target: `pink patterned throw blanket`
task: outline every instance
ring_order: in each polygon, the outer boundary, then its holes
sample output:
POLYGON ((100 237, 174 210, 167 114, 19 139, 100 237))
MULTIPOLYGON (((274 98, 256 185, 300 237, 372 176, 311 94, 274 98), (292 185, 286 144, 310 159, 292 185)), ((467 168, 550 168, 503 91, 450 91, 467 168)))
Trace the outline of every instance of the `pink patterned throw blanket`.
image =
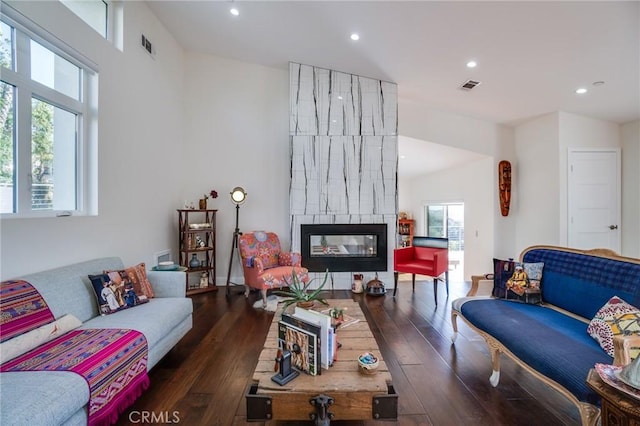
POLYGON ((55 319, 48 306, 37 290, 28 282, 21 280, 11 280, 0 283, 0 342, 3 342, 28 331, 39 327, 51 322, 55 319))
MULTIPOLYGON (((116 422, 119 415, 135 401, 149 385, 149 379, 147 373, 147 342, 143 334, 134 330, 114 329, 76 329, 50 341, 0 366, 0 372, 29 371, 69 371, 81 375, 87 381, 90 391, 88 425, 109 425, 116 422)), ((0 288, 0 329, 4 340, 5 326, 7 331, 21 328, 11 324, 15 321, 22 323, 40 323, 22 318, 25 315, 34 318, 43 314, 33 314, 40 309, 22 308, 41 306, 31 291, 24 290, 30 286, 41 300, 39 293, 28 284, 23 282, 3 282, 0 288), (5 296, 19 293, 25 294, 27 302, 21 304, 14 301, 5 303, 5 296), (21 287, 17 293, 9 288, 21 287)), ((46 311, 53 317, 45 303, 46 311)))

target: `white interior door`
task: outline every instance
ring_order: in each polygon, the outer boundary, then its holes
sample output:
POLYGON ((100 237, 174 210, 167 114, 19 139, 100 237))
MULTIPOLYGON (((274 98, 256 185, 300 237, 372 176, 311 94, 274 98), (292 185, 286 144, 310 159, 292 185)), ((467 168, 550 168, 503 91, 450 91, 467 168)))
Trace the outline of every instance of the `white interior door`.
POLYGON ((570 247, 583 249, 600 248, 608 248, 620 253, 621 194, 620 149, 606 149, 570 148, 568 154, 568 174, 568 243, 570 247))

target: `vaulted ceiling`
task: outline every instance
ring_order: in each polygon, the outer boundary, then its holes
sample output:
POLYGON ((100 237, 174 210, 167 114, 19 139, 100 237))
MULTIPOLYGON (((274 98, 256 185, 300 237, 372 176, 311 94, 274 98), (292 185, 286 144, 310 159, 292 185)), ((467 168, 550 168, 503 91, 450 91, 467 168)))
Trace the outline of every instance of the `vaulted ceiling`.
POLYGON ((289 61, 319 66, 398 83, 400 101, 417 102, 427 107, 513 126, 526 119, 555 111, 563 111, 620 123, 640 119, 640 1, 496 2, 470 1, 297 1, 148 1, 149 6, 185 49, 285 69, 289 61), (458 88, 468 79, 479 81, 480 85, 469 92, 458 88), (465 66, 470 59, 477 62, 475 69, 465 66), (239 10, 238 17, 228 13, 232 6, 239 10), (350 40, 351 33, 359 33, 359 41, 350 40), (574 91, 586 87, 587 92, 580 95, 574 91))

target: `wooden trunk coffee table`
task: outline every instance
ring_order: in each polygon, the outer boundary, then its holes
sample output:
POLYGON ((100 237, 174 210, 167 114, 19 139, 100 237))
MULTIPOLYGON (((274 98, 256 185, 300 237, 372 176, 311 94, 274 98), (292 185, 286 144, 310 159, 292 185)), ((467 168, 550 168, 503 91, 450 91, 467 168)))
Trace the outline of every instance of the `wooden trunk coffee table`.
MULTIPOLYGON (((277 384, 270 379, 275 374, 274 367, 278 349, 278 322, 281 317, 281 307, 275 314, 253 375, 253 383, 246 394, 247 410, 247 421, 290 420, 312 420, 318 425, 328 425, 331 419, 340 420, 397 419, 397 397, 391 381, 391 375, 382 357, 374 337, 358 303, 348 299, 333 299, 328 301, 331 307, 346 308, 345 313, 360 320, 337 331, 337 338, 341 346, 337 353, 337 359, 329 369, 322 369, 321 375, 313 376, 301 372, 299 376, 283 386, 277 384), (357 361, 358 356, 365 352, 372 352, 379 360, 379 366, 376 373, 372 375, 360 373, 357 361)), ((321 310, 328 309, 325 305, 320 305, 321 310)))

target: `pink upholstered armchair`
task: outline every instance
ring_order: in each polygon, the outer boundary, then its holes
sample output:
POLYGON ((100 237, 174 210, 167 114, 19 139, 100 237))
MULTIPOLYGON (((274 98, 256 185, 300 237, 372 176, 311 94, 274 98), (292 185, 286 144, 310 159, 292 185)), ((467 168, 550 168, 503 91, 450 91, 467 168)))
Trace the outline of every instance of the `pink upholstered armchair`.
POLYGON ((246 290, 245 297, 247 297, 251 288, 257 289, 261 291, 264 307, 267 302, 267 290, 286 287, 291 280, 292 274, 295 273, 301 282, 308 282, 308 269, 301 267, 301 254, 294 252, 287 252, 281 251, 280 241, 276 233, 260 231, 245 233, 239 237, 239 248, 241 256, 246 290))

